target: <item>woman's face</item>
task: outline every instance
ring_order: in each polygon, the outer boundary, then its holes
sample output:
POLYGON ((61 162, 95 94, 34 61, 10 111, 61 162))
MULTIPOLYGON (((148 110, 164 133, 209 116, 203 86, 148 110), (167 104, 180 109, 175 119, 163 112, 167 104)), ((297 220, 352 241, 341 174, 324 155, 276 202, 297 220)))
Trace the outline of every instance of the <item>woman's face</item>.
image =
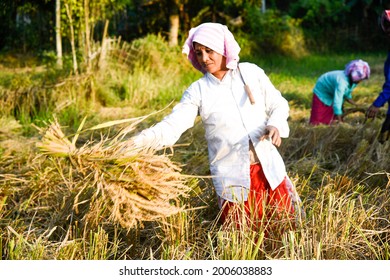
POLYGON ((204 70, 212 74, 216 77, 221 80, 224 76, 228 70, 226 67, 226 58, 222 55, 205 46, 200 44, 196 42, 194 42, 194 48, 197 60, 204 70))

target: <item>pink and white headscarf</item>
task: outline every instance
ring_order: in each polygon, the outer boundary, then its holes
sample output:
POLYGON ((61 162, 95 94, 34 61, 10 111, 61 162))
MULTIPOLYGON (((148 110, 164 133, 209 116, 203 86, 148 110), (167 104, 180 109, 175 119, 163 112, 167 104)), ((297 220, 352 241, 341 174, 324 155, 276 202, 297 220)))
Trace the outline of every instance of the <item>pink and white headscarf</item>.
POLYGON ((353 60, 346 65, 345 69, 345 73, 348 77, 350 74, 353 82, 358 82, 365 79, 368 79, 370 75, 370 68, 367 62, 364 61, 360 59, 356 59, 358 60, 353 60))
POLYGON ((240 48, 233 35, 229 30, 227 26, 217 23, 205 23, 193 28, 189 31, 189 35, 183 47, 183 53, 187 54, 187 56, 190 61, 195 68, 205 74, 205 71, 197 61, 196 56, 193 45, 194 42, 201 44, 226 57, 226 67, 230 69, 236 69, 239 60, 239 56, 240 48))

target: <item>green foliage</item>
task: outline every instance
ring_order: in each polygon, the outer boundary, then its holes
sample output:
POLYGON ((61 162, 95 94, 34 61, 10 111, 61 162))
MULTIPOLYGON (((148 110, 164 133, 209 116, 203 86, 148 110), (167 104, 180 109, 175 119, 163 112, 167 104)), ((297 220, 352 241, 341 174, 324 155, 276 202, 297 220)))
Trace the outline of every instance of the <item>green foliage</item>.
POLYGON ((311 25, 315 29, 321 27, 330 27, 329 19, 334 23, 338 23, 342 21, 344 17, 344 15, 350 11, 351 6, 345 4, 345 0, 335 0, 331 1, 327 0, 299 0, 292 4, 290 10, 292 14, 304 14, 301 17, 307 25, 311 25))
MULTIPOLYGON (((89 0, 87 10, 84 5, 85 1, 61 0, 61 28, 63 39, 63 47, 64 53, 70 53, 70 27, 74 27, 76 47, 84 63, 88 60, 88 50, 86 49, 87 23, 91 32, 90 39, 101 40, 105 21, 109 21, 109 35, 119 36, 128 41, 144 37, 150 34, 160 34, 167 38, 170 26, 169 16, 180 5, 180 28, 179 39, 183 40, 191 27, 207 21, 221 22, 229 26, 237 33, 242 32, 251 37, 261 49, 269 53, 275 49, 277 53, 286 53, 300 56, 307 50, 349 49, 372 50, 386 47, 376 21, 385 5, 371 0, 363 1, 298 0, 290 1, 266 1, 267 15, 261 14, 262 1, 256 0, 247 1, 235 0, 170 1, 166 0, 152 1, 112 0, 89 0), (67 14, 67 7, 73 22, 67 14), (86 22, 85 15, 88 10, 88 17, 86 22)), ((0 48, 25 52, 35 52, 54 51, 54 19, 55 1, 19 1, 3 0, 0 7, 2 19, 0 23, 0 48)))
POLYGON ((349 51, 364 50, 375 50, 387 48, 387 43, 382 36, 383 35, 378 24, 378 19, 385 5, 371 0, 365 1, 345 1, 341 0, 335 1, 323 0, 319 1, 307 0, 299 0, 291 3, 285 12, 291 16, 302 20, 302 26, 305 34, 307 46, 312 50, 321 51, 335 50, 340 51, 351 50, 349 51))
POLYGON ((51 1, 23 1, 3 0, 0 4, 1 17, 0 26, 0 49, 3 48, 13 51, 17 50, 26 53, 32 50, 42 50, 50 46, 50 32, 47 31, 50 29, 50 21, 53 10, 51 1))
POLYGON ((250 31, 251 36, 250 37, 258 48, 253 50, 254 52, 271 53, 277 53, 296 57, 300 57, 307 54, 307 50, 305 44, 305 38, 300 26, 301 20, 292 18, 287 15, 283 16, 277 11, 268 9, 266 13, 262 13, 258 8, 249 7, 247 11, 247 19, 246 24, 250 31))

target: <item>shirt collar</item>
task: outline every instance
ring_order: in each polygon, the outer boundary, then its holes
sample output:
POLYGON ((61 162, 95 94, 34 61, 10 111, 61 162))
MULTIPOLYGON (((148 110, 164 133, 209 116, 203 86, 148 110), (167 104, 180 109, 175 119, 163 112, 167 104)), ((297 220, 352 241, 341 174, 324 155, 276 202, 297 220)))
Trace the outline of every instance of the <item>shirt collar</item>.
POLYGON ((222 84, 230 84, 232 79, 233 70, 229 69, 227 73, 225 75, 222 80, 220 80, 210 73, 208 72, 205 74, 208 80, 212 82, 212 83, 217 85, 222 84))

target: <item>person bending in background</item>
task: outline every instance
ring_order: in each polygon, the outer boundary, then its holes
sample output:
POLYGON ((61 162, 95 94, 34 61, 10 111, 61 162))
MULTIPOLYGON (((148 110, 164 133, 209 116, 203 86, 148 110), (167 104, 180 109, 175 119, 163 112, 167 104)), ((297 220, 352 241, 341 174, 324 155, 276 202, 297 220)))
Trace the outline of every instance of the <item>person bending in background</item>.
POLYGON ((284 162, 277 149, 281 142, 281 137, 289 137, 289 128, 287 120, 289 113, 288 102, 274 86, 261 68, 251 63, 238 63, 240 48, 233 35, 226 26, 218 23, 204 23, 190 30, 189 35, 182 49, 194 67, 205 75, 190 85, 185 91, 179 103, 173 108, 172 112, 156 125, 144 130, 132 139, 137 146, 150 146, 158 148, 175 144, 184 131, 193 126, 197 116, 200 115, 204 126, 208 149, 208 156, 213 183, 221 211, 222 221, 233 220, 238 226, 243 216, 232 210, 239 205, 247 220, 257 226, 264 217, 268 224, 265 206, 276 209, 277 217, 287 213, 287 224, 291 223, 290 217, 299 212, 293 208, 300 203, 299 197, 287 174, 284 162), (249 87, 251 94, 244 90, 249 87))
MULTIPOLYGON (((372 104, 367 110, 366 115, 369 118, 375 118, 380 108, 384 106, 388 102, 388 110, 384 121, 381 128, 378 141, 382 144, 390 138, 390 51, 389 49, 387 56, 384 66, 384 71, 385 81, 382 88, 382 92, 380 92, 378 96, 372 104)), ((390 10, 386 10, 382 13, 381 20, 381 27, 387 37, 390 38, 390 10)))
POLYGON ((357 104, 352 100, 352 92, 359 83, 361 81, 370 77, 370 68, 367 62, 357 59, 358 60, 353 60, 346 65, 345 70, 336 70, 325 73, 319 77, 313 90, 313 95, 310 119, 309 123, 313 125, 325 124, 328 125, 337 122, 343 122, 343 105, 345 101, 355 105, 357 104))

